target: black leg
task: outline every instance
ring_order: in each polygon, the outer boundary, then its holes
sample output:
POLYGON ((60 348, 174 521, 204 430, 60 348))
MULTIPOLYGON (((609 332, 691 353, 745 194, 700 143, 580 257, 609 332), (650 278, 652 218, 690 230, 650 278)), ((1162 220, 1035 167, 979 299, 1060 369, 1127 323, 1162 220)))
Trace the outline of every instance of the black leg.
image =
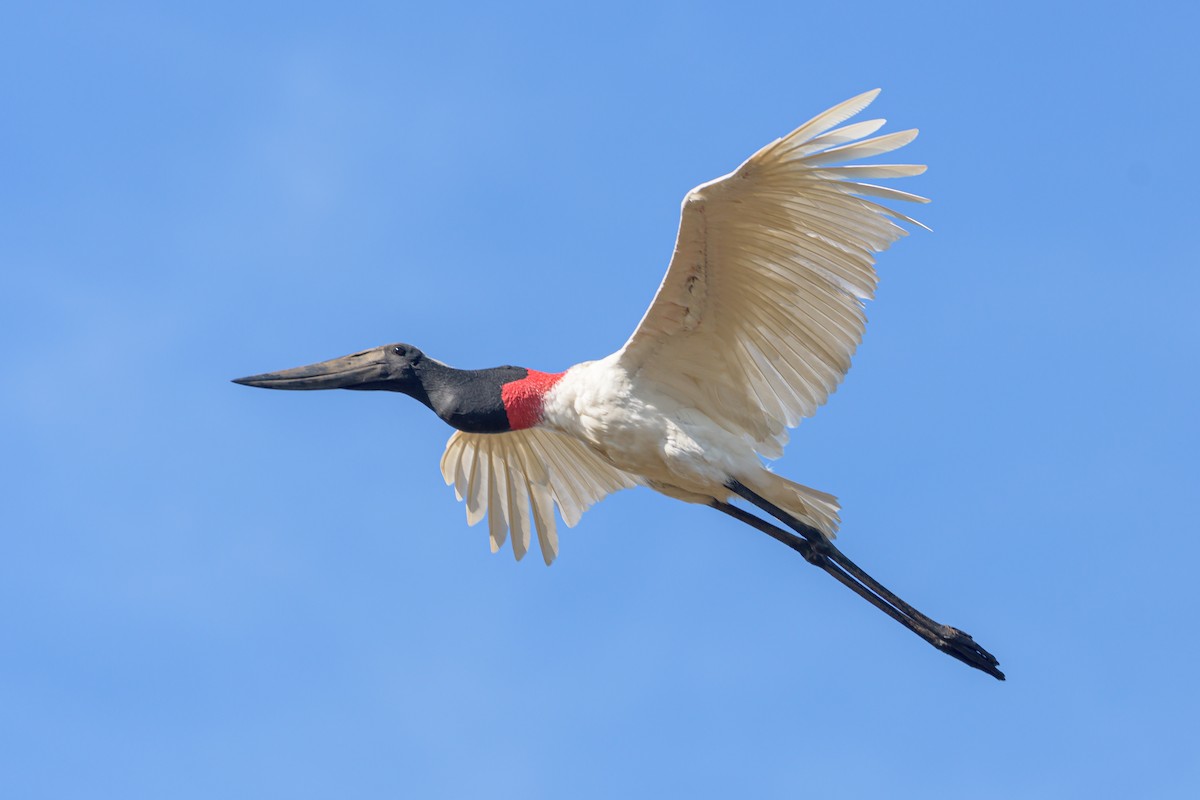
POLYGON ((843 554, 818 530, 803 523, 739 483, 731 481, 728 488, 797 531, 797 536, 728 503, 713 501, 713 507, 763 532, 800 553, 806 560, 823 570, 888 615, 941 651, 1000 680, 1004 680, 1004 674, 997 668, 998 660, 966 634, 952 627, 935 622, 903 601, 872 578, 843 554))
POLYGON ((833 545, 827 537, 817 529, 804 523, 735 480, 726 485, 734 492, 762 510, 789 526, 817 548, 822 550, 836 563, 857 579, 907 615, 922 622, 931 629, 943 627, 902 600, 860 568, 833 545))

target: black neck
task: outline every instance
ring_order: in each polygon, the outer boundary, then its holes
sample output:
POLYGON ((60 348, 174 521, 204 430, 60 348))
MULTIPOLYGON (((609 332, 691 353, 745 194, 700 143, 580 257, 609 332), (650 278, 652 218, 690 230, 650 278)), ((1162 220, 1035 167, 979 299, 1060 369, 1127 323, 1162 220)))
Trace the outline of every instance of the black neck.
POLYGON ((476 433, 498 433, 510 430, 508 419, 502 399, 502 388, 505 384, 525 378, 529 372, 523 367, 505 366, 476 370, 462 370, 451 367, 426 357, 413 366, 417 381, 398 388, 432 409, 445 422, 459 430, 476 433))

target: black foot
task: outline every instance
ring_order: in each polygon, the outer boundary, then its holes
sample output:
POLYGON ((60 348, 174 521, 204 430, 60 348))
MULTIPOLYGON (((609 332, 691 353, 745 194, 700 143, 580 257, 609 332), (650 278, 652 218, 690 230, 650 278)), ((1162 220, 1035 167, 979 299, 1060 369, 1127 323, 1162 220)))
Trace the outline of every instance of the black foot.
POLYGON ((1002 681, 1006 679, 1004 673, 998 669, 998 660, 988 651, 976 643, 970 635, 948 625, 937 625, 935 632, 939 641, 932 643, 943 652, 1002 681))

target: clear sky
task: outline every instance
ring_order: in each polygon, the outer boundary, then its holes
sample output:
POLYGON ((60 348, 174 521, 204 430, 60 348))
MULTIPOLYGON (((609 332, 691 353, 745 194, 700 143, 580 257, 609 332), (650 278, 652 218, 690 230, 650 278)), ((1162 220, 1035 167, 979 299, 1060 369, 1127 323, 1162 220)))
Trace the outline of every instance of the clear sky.
POLYGON ((857 3, 344 4, 9 4, 0 31, 0 308, 3 531, 0 535, 0 795, 15 798, 629 797, 1200 797, 1197 668, 1197 293, 1197 13, 1185 4, 857 3), (931 170, 902 186, 935 199, 918 213, 929 225, 885 254, 867 338, 841 391, 795 433, 779 472, 842 497, 844 551, 922 610, 970 632, 1003 661, 1004 685, 939 654, 781 546, 719 514, 637 489, 607 498, 564 533, 556 565, 492 554, 437 471, 448 428, 403 396, 343 392, 275 393, 234 386, 229 379, 405 340, 458 367, 515 363, 551 372, 619 348, 650 300, 671 252, 681 196, 832 103, 881 85, 874 112, 923 134, 905 153, 931 170))

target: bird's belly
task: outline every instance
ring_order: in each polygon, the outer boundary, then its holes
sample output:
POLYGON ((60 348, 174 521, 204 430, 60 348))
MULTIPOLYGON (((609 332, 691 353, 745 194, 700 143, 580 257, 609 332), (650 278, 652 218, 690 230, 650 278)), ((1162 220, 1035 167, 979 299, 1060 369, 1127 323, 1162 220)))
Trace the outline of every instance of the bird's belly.
POLYGON ((728 498, 727 480, 759 466, 751 445, 721 428, 696 409, 683 407, 671 398, 618 376, 596 381, 594 374, 581 376, 592 380, 573 380, 570 371, 545 403, 544 424, 583 442, 606 461, 660 492, 692 502, 706 502, 712 498, 728 498))

